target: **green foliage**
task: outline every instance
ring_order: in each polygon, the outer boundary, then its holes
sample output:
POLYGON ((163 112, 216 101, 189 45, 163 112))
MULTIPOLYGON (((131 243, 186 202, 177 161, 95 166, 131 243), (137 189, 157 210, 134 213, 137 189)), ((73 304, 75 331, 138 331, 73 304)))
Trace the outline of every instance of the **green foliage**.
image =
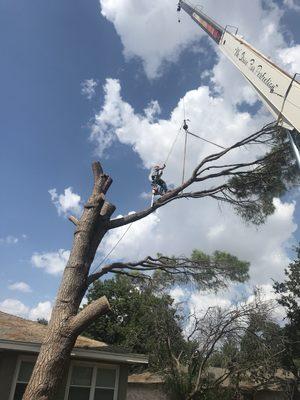
MULTIPOLYGON (((248 262, 239 260, 237 257, 225 252, 215 251, 211 257, 203 253, 198 250, 194 250, 192 254, 192 261, 199 261, 203 259, 208 261, 211 265, 215 265, 217 270, 221 271, 222 270, 226 271, 226 276, 223 277, 228 281, 234 282, 238 282, 242 283, 249 279, 249 274, 248 274, 250 263, 248 262)), ((214 268, 211 268, 210 275, 212 281, 214 281, 214 276, 215 272, 214 268)))
POLYGON ((283 358, 284 366, 297 376, 300 368, 300 245, 296 250, 297 257, 295 261, 291 263, 285 271, 286 280, 283 283, 275 282, 274 287, 275 291, 281 296, 278 301, 285 309, 287 314, 288 322, 284 329, 286 340, 286 351, 283 358))
POLYGON ((275 127, 272 142, 272 146, 266 158, 261 162, 261 166, 254 171, 233 177, 229 182, 232 194, 237 201, 234 205, 237 212, 247 221, 257 224, 263 223, 267 217, 273 213, 275 209, 273 202, 273 198, 283 196, 289 188, 299 182, 299 173, 293 152, 290 145, 285 131, 275 127))
MULTIPOLYGON (((242 283, 249 279, 249 262, 243 261, 232 255, 226 252, 216 251, 211 255, 206 254, 199 250, 194 250, 189 258, 183 258, 167 257, 169 266, 172 259, 174 274, 171 267, 165 268, 162 260, 162 268, 154 272, 152 276, 152 288, 158 292, 165 291, 176 285, 181 286, 192 285, 197 290, 212 290, 216 291, 222 288, 226 288, 229 282, 237 282, 242 283)), ((163 257, 160 253, 157 257, 163 257)))
POLYGON ((117 276, 116 278, 103 281, 96 281, 88 293, 88 303, 104 295, 108 298, 112 309, 109 314, 101 317, 96 321, 86 330, 85 335, 94 339, 103 341, 111 345, 123 347, 128 351, 132 352, 150 354, 150 366, 156 370, 165 367, 167 358, 165 345, 161 337, 170 337, 176 349, 182 349, 185 345, 180 325, 180 319, 172 305, 172 300, 169 296, 164 294, 158 296, 153 293, 151 287, 144 284, 140 286, 135 283, 128 276, 117 276), (163 325, 159 322, 163 320, 163 325))
POLYGON ((38 323, 46 326, 48 325, 48 321, 44 318, 38 318, 37 321, 38 323))

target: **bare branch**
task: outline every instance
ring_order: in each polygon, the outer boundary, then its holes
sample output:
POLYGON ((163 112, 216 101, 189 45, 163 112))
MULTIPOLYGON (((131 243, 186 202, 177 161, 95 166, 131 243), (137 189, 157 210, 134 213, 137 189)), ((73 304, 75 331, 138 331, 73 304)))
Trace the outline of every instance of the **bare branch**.
MULTIPOLYGON (((222 191, 222 200, 237 205, 242 204, 240 199, 231 200, 226 197, 226 191, 230 191, 229 179, 236 176, 244 176, 248 178, 253 175, 253 179, 261 182, 263 173, 264 163, 277 155, 276 152, 266 155, 258 159, 247 162, 221 165, 210 164, 220 159, 230 152, 249 144, 263 144, 267 145, 272 143, 276 127, 273 123, 267 125, 261 130, 236 143, 227 149, 217 153, 210 155, 200 162, 193 172, 191 177, 180 186, 164 195, 155 202, 153 206, 139 212, 109 221, 108 229, 112 229, 126 225, 139 220, 149 215, 161 207, 172 201, 184 198, 200 198, 212 196, 222 191), (215 186, 209 189, 203 189, 199 191, 193 191, 186 193, 183 191, 195 183, 213 179, 215 178, 228 178, 222 185, 215 186), (219 171, 202 176, 205 171, 214 170, 218 169, 219 171)), ((249 199, 247 207, 255 205, 255 201, 249 199)))

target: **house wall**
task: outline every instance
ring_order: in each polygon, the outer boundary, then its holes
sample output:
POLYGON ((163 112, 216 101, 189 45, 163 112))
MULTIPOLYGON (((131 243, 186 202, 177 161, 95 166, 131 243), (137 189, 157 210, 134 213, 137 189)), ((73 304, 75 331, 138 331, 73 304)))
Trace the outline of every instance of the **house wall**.
POLYGON ((171 400, 163 391, 161 385, 162 384, 151 384, 145 383, 147 384, 135 383, 128 383, 127 390, 127 396, 126 400, 171 400))
POLYGON ((8 400, 9 398, 11 387, 13 381, 15 370, 17 363, 18 356, 16 353, 10 352, 6 352, 6 351, 0 353, 0 388, 1 400, 8 400))
MULTIPOLYGON (((14 379, 16 371, 18 359, 21 356, 26 355, 24 354, 11 351, 4 351, 0 353, 0 400, 9 400, 11 391, 14 389, 14 379)), ((118 400, 126 400, 127 391, 128 369, 126 365, 121 365, 119 368, 119 377, 118 396, 118 400)), ((68 368, 65 373, 57 395, 54 400, 64 400, 68 374, 68 368)))

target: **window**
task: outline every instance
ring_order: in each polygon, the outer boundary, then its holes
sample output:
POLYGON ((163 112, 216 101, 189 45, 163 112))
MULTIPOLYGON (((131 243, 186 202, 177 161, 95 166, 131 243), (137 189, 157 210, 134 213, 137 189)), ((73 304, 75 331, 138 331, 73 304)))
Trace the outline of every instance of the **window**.
MULTIPOLYGON (((117 366, 101 365, 97 364, 74 362, 71 363, 65 395, 65 400, 117 400, 118 394, 118 380, 119 370, 117 366)), ((10 400, 22 400, 26 387, 30 379, 35 363, 35 358, 23 356, 18 362, 11 395, 10 396, 10 400)))
POLYGON ((102 366, 97 366, 86 364, 78 364, 74 363, 71 368, 65 400, 117 400, 117 378, 118 370, 116 367, 102 366))
POLYGON ((15 390, 13 400, 22 400, 23 395, 25 391, 28 382, 29 382, 33 369, 34 365, 34 361, 21 360, 18 372, 15 390))

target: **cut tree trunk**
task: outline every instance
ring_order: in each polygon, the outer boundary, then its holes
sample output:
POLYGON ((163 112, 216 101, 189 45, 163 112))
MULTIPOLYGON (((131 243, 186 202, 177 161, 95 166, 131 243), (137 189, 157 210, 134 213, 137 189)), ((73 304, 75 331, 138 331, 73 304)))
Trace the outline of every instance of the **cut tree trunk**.
POLYGON ((106 225, 115 209, 110 203, 105 202, 105 195, 112 181, 108 176, 104 174, 99 163, 93 163, 94 187, 92 194, 84 208, 83 214, 79 221, 73 217, 69 218, 76 226, 71 254, 65 269, 47 330, 36 364, 24 395, 23 400, 52 400, 56 394, 69 361, 71 352, 79 334, 96 318, 109 311, 109 303, 105 297, 94 301, 78 313, 81 302, 88 287, 88 279, 89 271, 99 245, 107 231, 106 225))

